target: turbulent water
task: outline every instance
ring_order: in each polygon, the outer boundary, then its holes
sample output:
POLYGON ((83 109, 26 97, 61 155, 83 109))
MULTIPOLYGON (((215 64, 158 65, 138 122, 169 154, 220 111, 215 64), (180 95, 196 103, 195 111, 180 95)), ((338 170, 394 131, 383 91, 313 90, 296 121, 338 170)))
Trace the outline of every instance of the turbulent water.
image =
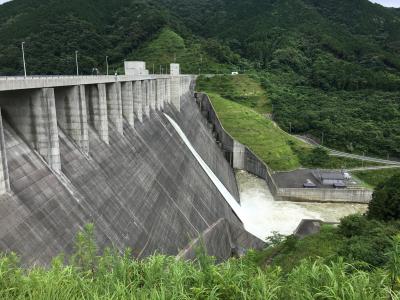
POLYGON ((281 201, 274 201, 273 197, 265 181, 244 171, 238 171, 236 174, 240 194, 242 215, 245 220, 245 228, 253 234, 262 239, 272 235, 273 232, 278 232, 287 235, 292 234, 302 219, 319 219, 328 222, 337 222, 343 217, 347 215, 359 212, 365 212, 367 206, 362 204, 323 203, 305 203, 281 201))
POLYGON ((165 114, 168 119, 201 166, 206 173, 213 182, 233 210, 242 221, 246 230, 259 238, 264 240, 275 232, 287 235, 292 234, 302 219, 318 219, 329 222, 337 222, 344 216, 358 212, 364 212, 367 205, 357 204, 310 203, 299 203, 283 201, 274 201, 273 197, 265 181, 244 171, 238 171, 236 174, 240 195, 241 204, 240 207, 234 198, 197 152, 177 123, 171 118, 165 114))

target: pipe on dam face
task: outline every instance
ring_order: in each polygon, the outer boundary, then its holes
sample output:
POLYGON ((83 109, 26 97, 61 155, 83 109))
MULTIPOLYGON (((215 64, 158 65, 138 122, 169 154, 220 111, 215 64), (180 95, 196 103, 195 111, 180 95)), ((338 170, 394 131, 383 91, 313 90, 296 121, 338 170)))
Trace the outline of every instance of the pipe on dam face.
POLYGON ((229 191, 214 173, 207 164, 201 157, 195 149, 185 134, 180 127, 171 117, 164 113, 165 116, 172 125, 185 144, 196 159, 205 172, 214 184, 235 213, 243 223, 243 215, 240 206, 232 195, 229 191))

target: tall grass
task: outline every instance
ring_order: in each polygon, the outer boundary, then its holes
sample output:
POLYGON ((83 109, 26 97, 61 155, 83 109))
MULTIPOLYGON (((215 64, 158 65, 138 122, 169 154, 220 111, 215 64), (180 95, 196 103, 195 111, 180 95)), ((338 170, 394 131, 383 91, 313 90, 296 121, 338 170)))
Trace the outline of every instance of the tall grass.
MULTIPOLYGON (((363 300, 374 299, 399 299, 398 284, 398 268, 377 269, 372 272, 361 271, 339 259, 337 262, 327 265, 321 260, 313 261, 304 260, 288 274, 284 274, 280 268, 261 269, 255 262, 255 253, 251 251, 242 259, 231 259, 221 264, 215 264, 214 259, 202 253, 196 261, 183 261, 171 256, 155 255, 139 260, 132 258, 128 250, 122 254, 109 249, 104 251, 102 255, 96 255, 95 245, 92 238, 84 239, 92 236, 92 228, 88 226, 78 239, 75 253, 65 266, 63 256, 56 257, 48 268, 36 267, 25 269, 20 267, 16 255, 5 255, 0 258, 0 299, 175 299, 358 299, 363 300), (389 270, 395 270, 395 275, 389 270)), ((400 239, 394 241, 394 249, 390 256, 396 265, 398 261, 400 239)))

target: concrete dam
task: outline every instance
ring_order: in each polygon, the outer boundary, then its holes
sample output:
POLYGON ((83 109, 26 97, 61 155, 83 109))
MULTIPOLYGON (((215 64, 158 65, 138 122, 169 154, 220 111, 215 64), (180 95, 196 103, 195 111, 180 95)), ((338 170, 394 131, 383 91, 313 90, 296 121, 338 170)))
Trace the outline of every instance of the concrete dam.
POLYGON ((221 261, 244 249, 261 247, 263 242, 245 230, 240 218, 221 191, 190 150, 169 118, 175 122, 206 165, 238 206, 239 194, 231 162, 215 141, 213 134, 194 97, 195 77, 179 74, 179 66, 172 64, 170 75, 149 75, 143 67, 127 62, 125 76, 75 76, 18 78, 0 78, 0 195, 0 252, 17 252, 25 265, 48 264, 55 255, 73 252, 75 235, 88 223, 94 223, 96 240, 100 248, 111 246, 122 251, 128 246, 139 259, 157 252, 188 258, 194 257, 194 246, 202 239, 209 253, 221 261))

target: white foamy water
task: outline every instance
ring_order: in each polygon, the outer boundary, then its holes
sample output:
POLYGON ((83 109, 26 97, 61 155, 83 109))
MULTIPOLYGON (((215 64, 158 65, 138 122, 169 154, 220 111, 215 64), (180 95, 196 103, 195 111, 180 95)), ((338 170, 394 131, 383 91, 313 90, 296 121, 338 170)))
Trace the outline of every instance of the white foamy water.
POLYGON ((164 114, 195 158, 235 213, 243 223, 246 230, 259 238, 264 240, 274 232, 278 232, 287 235, 292 234, 302 219, 320 219, 324 221, 334 222, 339 221, 341 217, 354 213, 365 211, 367 205, 338 204, 300 203, 277 201, 274 200, 265 181, 244 171, 239 171, 236 175, 240 193, 241 204, 239 205, 229 191, 217 177, 198 153, 188 139, 178 124, 170 117, 166 114, 164 114))
POLYGON ((245 226, 247 230, 259 238, 264 240, 274 232, 278 232, 281 234, 288 235, 292 234, 302 219, 319 219, 328 222, 338 222, 342 217, 359 212, 362 213, 366 211, 367 206, 362 204, 323 203, 309 203, 281 201, 275 201, 265 181, 244 171, 237 171, 236 176, 239 188, 243 218, 246 220, 245 226))

